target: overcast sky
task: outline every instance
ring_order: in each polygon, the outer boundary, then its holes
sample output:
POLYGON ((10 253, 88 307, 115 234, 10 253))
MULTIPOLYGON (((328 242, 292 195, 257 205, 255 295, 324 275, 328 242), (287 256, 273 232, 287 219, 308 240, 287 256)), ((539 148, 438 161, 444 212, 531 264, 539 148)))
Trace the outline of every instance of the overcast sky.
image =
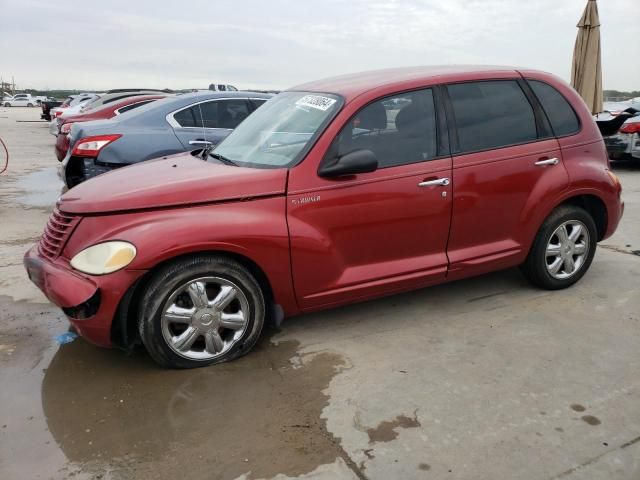
MULTIPOLYGON (((20 88, 49 88, 107 89, 120 87, 205 88, 212 82, 232 83, 240 88, 267 88, 282 89, 305 81, 350 72, 398 66, 465 63, 527 66, 549 71, 569 80, 576 25, 587 2, 583 0, 347 0, 250 1, 209 0, 201 1, 125 0, 78 1, 64 0, 0 0, 0 76, 13 77, 20 88)), ((604 89, 640 90, 640 64, 637 51, 640 37, 639 0, 600 0, 604 89)))

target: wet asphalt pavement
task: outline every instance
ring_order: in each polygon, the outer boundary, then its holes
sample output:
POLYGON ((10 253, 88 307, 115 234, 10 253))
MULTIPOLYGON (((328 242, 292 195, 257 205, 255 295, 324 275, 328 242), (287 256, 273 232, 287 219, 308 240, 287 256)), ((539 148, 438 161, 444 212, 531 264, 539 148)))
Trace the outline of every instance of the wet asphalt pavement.
POLYGON ((532 479, 639 479, 640 471, 640 165, 619 165, 614 168, 623 181, 626 212, 618 233, 600 246, 590 272, 577 286, 562 292, 545 292, 529 286, 516 271, 507 271, 379 300, 286 320, 279 331, 267 331, 253 353, 230 364, 189 371, 160 370, 142 350, 132 354, 93 347, 80 338, 61 346, 54 338, 68 330, 64 316, 31 285, 22 269, 21 255, 38 237, 62 187, 46 123, 22 122, 39 118, 38 109, 0 108, 0 135, 11 151, 10 169, 0 179, 0 479, 217 479, 298 478, 347 479, 363 478, 532 479))

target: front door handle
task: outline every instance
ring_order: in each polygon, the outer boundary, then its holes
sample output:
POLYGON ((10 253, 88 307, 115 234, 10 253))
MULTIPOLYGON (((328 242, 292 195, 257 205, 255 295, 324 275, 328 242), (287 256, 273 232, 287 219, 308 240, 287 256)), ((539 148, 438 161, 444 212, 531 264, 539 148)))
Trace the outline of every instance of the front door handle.
POLYGON ((197 139, 195 140, 191 140, 187 143, 189 143, 189 145, 200 146, 209 146, 214 145, 212 142, 204 140, 205 139, 197 139))
POLYGON ((541 166, 556 165, 560 162, 558 158, 551 158, 549 159, 542 159, 535 162, 536 167, 537 166, 541 166))
POLYGON ((446 186, 450 184, 450 179, 448 178, 438 178, 440 179, 428 180, 419 183, 418 185, 419 187, 438 186, 446 186))

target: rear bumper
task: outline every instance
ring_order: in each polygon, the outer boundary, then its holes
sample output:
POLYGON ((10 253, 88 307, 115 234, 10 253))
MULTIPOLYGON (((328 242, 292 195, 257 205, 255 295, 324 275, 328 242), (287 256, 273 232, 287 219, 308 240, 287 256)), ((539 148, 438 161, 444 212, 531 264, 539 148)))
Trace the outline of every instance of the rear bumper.
POLYGON ((614 160, 619 159, 633 159, 640 160, 640 135, 636 133, 618 133, 604 138, 605 143, 609 157, 614 160))
POLYGON ((24 255, 24 264, 30 279, 45 295, 53 303, 62 308, 70 322, 82 336, 92 343, 109 348, 112 344, 111 327, 120 301, 128 289, 145 272, 124 270, 103 276, 85 276, 74 271, 65 259, 59 258, 52 261, 40 255, 36 244, 24 255))
POLYGON ((69 147, 61 161, 61 166, 59 172, 60 177, 64 181, 68 188, 72 187, 87 180, 121 167, 127 166, 127 164, 108 164, 100 162, 96 158, 71 156, 69 147))

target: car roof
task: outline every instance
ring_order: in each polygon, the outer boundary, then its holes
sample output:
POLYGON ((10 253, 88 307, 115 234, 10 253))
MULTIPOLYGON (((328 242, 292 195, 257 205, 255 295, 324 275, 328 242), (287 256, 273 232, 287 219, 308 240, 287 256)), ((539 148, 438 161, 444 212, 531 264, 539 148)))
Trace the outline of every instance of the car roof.
POLYGON ((368 71, 337 76, 301 84, 289 89, 291 91, 300 91, 323 92, 341 95, 348 101, 359 95, 376 89, 397 86, 402 89, 412 82, 418 83, 422 80, 438 79, 443 82, 459 81, 473 79, 474 75, 482 73, 484 76, 495 73, 498 77, 501 73, 518 71, 516 67, 500 66, 456 65, 436 65, 434 66, 421 66, 396 68, 368 71))
POLYGON ((230 92, 224 92, 202 91, 172 96, 156 101, 150 103, 125 113, 119 117, 118 121, 135 123, 160 120, 164 121, 165 115, 175 111, 206 100, 228 98, 248 98, 269 99, 274 95, 246 91, 230 92))
POLYGON ((273 95, 247 91, 220 92, 208 91, 202 91, 178 95, 167 100, 162 104, 167 106, 170 105, 174 108, 177 108, 201 101, 218 98, 263 98, 267 99, 272 97, 273 95))

